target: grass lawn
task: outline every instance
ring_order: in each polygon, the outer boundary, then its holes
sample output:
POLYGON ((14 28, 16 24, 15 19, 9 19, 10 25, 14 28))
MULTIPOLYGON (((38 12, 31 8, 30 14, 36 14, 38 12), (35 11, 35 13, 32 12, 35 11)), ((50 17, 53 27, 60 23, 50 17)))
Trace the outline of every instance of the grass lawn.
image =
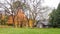
POLYGON ((28 28, 0 28, 0 34, 60 34, 60 29, 56 28, 55 29, 51 28, 42 28, 40 29, 36 28, 32 29, 28 28))

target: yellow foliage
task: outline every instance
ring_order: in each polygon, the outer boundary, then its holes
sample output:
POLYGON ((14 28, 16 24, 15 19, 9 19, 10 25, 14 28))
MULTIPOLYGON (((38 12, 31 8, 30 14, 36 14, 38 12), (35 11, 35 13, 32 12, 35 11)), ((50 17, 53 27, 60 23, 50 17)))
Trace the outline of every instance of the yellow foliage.
POLYGON ((31 18, 29 21, 29 25, 32 29, 33 25, 33 20, 31 18))
POLYGON ((3 14, 1 19, 4 20, 5 18, 5 16, 3 14))

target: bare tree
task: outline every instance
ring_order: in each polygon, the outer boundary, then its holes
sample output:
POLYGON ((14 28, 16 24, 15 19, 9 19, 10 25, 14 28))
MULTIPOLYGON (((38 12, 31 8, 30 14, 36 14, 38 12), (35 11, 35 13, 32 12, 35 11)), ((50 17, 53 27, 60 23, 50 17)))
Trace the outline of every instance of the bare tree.
POLYGON ((48 11, 49 9, 49 7, 43 7, 42 4, 44 0, 30 0, 26 1, 28 0, 23 0, 26 5, 26 9, 29 10, 29 14, 31 18, 35 20, 36 17, 40 14, 42 14, 48 11), (45 11, 42 11, 43 10, 45 11))
MULTIPOLYGON (((36 19, 39 15, 39 18, 37 19, 41 18, 43 18, 39 20, 44 20, 45 19, 43 14, 49 11, 50 9, 50 8, 46 6, 47 7, 43 7, 42 5, 44 1, 45 0, 23 0, 25 4, 26 4, 26 9, 30 11, 28 12, 29 14, 28 13, 29 18, 33 19, 34 20, 38 20, 36 19)), ((21 1, 22 1, 22 0, 21 0, 21 1)))
POLYGON ((18 0, 4 0, 3 4, 1 1, 0 3, 0 7, 4 9, 5 9, 6 13, 9 13, 7 14, 12 15, 13 21, 13 25, 15 25, 15 20, 14 22, 15 16, 13 15, 17 15, 18 11, 17 13, 18 10, 16 10, 20 7, 22 9, 23 9, 23 5, 25 5, 18 0))
MULTIPOLYGON (((22 5, 26 4, 25 5, 24 7, 23 5, 23 9, 27 11, 25 12, 27 12, 28 9, 29 13, 28 11, 29 14, 28 15, 30 19, 36 20, 38 20, 36 18, 38 17, 36 16, 42 17, 44 20, 43 14, 47 12, 49 9, 48 7, 43 7, 42 4, 44 0, 8 0, 10 1, 6 0, 5 1, 5 3, 0 3, 0 8, 2 4, 3 8, 7 10, 6 12, 12 15, 13 18, 13 23, 14 21, 14 16, 13 15, 18 13, 16 13, 16 8, 13 7, 13 2, 18 1, 20 1, 25 4, 22 5), (10 8, 9 8, 5 5, 9 5, 10 8), (42 11, 43 10, 45 11, 42 11)), ((27 14, 27 13, 26 13, 26 14, 27 14)))

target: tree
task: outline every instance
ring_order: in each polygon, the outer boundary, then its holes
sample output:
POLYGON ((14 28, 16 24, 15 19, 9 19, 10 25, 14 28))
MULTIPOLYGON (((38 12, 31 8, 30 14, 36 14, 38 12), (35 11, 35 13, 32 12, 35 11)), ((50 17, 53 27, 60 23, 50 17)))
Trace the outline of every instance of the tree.
POLYGON ((50 15, 50 21, 49 19, 50 24, 54 27, 59 27, 60 25, 60 4, 59 2, 58 8, 53 10, 51 14, 50 15))
POLYGON ((22 8, 26 5, 25 4, 18 0, 11 0, 7 1, 9 0, 4 0, 4 3, 0 2, 0 7, 6 10, 5 12, 9 14, 7 15, 12 15, 14 25, 13 23, 14 27, 15 25, 15 21, 14 23, 15 16, 13 15, 17 15, 18 12, 17 11, 19 7, 22 9, 24 9, 22 8), (7 7, 7 5, 8 5, 8 6, 7 7))
MULTIPOLYGON (((32 23, 35 23, 37 22, 37 19, 36 19, 38 15, 40 19, 41 16, 44 20, 43 14, 47 12, 50 8, 48 7, 43 7, 42 4, 44 0, 30 0, 26 1, 28 0, 24 0, 25 5, 26 3, 26 8, 29 12, 28 17, 29 15, 29 19, 36 20, 32 23), (45 11, 42 11, 43 10, 45 11)), ((35 24, 35 25, 36 25, 37 24, 35 24)))
POLYGON ((8 16, 6 15, 0 14, 1 15, 0 18, 0 25, 6 25, 8 23, 6 23, 8 19, 8 16))
MULTIPOLYGON (((3 6, 3 8, 7 10, 6 12, 9 14, 11 14, 13 18, 13 22, 14 24, 14 20, 15 16, 12 15, 17 15, 17 12, 16 11, 18 7, 19 7, 25 10, 25 12, 27 12, 28 9, 29 13, 28 11, 29 15, 28 13, 29 18, 30 19, 34 21, 33 24, 38 20, 36 19, 38 15, 40 19, 41 16, 44 20, 43 14, 47 12, 49 9, 48 7, 44 7, 42 6, 43 0, 10 0, 8 1, 6 0, 5 3, 0 3, 0 7, 3 6), (5 6, 8 5, 9 5, 9 7, 5 6), (21 2, 20 3, 20 1, 21 1, 21 2), (42 11, 43 10, 45 11, 42 11)), ((36 24, 35 23, 35 25, 36 25, 36 24)), ((27 14, 27 13, 26 13, 26 14, 27 14)))

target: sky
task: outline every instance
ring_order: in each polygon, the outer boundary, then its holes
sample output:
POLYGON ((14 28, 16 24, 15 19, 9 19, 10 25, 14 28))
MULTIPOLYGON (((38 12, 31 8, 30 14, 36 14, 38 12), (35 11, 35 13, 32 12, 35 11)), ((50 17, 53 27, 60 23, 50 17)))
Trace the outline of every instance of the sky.
POLYGON ((42 4, 50 7, 57 8, 58 4, 59 4, 60 0, 44 0, 44 4, 42 4))

